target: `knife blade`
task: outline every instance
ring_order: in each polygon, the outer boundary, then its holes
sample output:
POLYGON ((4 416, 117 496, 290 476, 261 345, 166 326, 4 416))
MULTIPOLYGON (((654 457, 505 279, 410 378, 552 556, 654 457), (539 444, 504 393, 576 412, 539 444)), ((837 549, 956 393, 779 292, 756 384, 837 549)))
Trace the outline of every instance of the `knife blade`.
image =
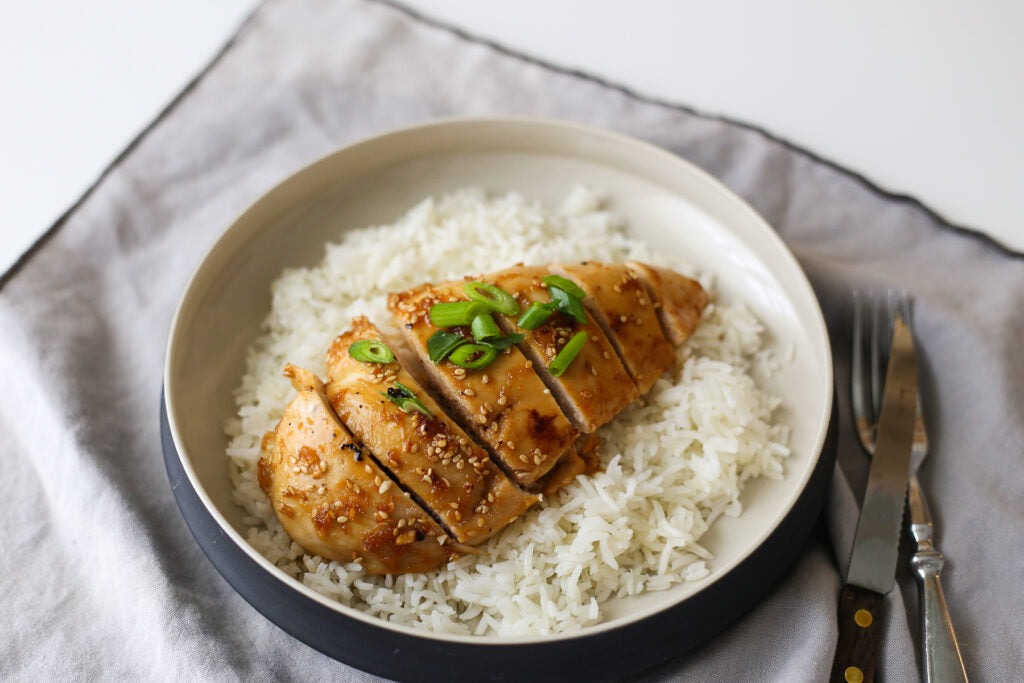
POLYGON ((918 387, 916 357, 912 334, 901 315, 895 314, 889 360, 875 440, 875 448, 846 578, 839 600, 839 637, 830 680, 845 683, 860 683, 874 680, 882 623, 883 596, 894 586, 899 542, 908 483, 918 387))

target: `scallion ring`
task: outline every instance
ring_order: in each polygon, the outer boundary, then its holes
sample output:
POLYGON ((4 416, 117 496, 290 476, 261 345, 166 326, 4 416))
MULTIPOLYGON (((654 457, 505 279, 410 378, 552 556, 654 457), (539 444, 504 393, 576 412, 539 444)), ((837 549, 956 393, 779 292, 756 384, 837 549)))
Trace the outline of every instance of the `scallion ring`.
POLYGON ((485 367, 494 361, 498 355, 498 350, 485 344, 467 343, 458 347, 449 355, 448 360, 454 364, 463 368, 470 369, 477 369, 485 367))
POLYGON ((458 301, 460 302, 440 303, 433 305, 429 311, 429 317, 434 326, 444 328, 470 325, 474 318, 482 314, 490 313, 490 305, 476 301, 458 301))
POLYGON ((517 315, 519 311, 519 305, 511 295, 495 285, 478 281, 469 281, 464 286, 464 293, 472 300, 482 302, 499 312, 506 315, 517 315))
POLYGON ((580 352, 587 340, 588 332, 579 332, 571 338, 559 352, 547 367, 548 371, 556 377, 561 376, 580 352))
POLYGON ((584 299, 587 295, 581 287, 571 280, 557 275, 550 275, 545 277, 541 278, 542 282, 550 286, 558 287, 577 299, 584 299))
POLYGON ((501 337, 501 331, 490 314, 480 315, 473 319, 471 326, 472 335, 476 341, 488 341, 501 337))
POLYGON ((409 413, 414 410, 419 412, 432 419, 432 414, 420 400, 418 399, 413 391, 404 385, 396 381, 393 387, 389 387, 387 392, 380 392, 380 394, 395 404, 404 412, 409 413))
POLYGON ((549 291, 556 309, 567 316, 571 317, 577 322, 581 324, 587 324, 587 319, 584 306, 581 300, 573 296, 568 292, 556 286, 549 285, 549 291))
POLYGON ((530 305, 519 319, 517 324, 520 329, 533 330, 541 326, 551 315, 555 308, 555 303, 543 304, 534 301, 530 305))
POLYGON ((438 364, 452 352, 456 347, 469 341, 466 338, 445 330, 437 330, 427 341, 428 356, 432 363, 438 364))
POLYGON ((395 356, 391 349, 383 341, 376 339, 364 339, 355 342, 349 346, 348 352, 351 357, 361 362, 384 363, 390 363, 395 361, 395 356))

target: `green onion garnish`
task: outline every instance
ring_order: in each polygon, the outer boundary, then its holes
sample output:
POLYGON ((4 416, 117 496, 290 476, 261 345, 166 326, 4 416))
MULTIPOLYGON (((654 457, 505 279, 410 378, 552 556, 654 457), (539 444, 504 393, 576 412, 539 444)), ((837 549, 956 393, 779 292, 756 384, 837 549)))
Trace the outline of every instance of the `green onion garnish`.
POLYGON ((437 330, 427 341, 428 356, 433 363, 438 364, 454 350, 458 346, 469 341, 469 340, 454 333, 443 330, 437 330))
POLYGON ((526 338, 524 334, 512 334, 506 336, 484 342, 481 343, 497 350, 504 350, 526 338))
POLYGON ((555 303, 543 304, 534 301, 527 309, 519 319, 517 323, 518 327, 528 330, 533 330, 538 328, 548 319, 555 309, 555 303))
POLYGON ((464 289, 465 294, 472 300, 482 302, 499 312, 506 315, 516 315, 519 311, 519 305, 511 295, 495 285, 478 281, 470 281, 465 284, 464 289))
POLYGON ((380 392, 380 394, 394 403, 404 412, 409 413, 414 410, 419 412, 432 419, 432 414, 416 396, 414 392, 404 385, 396 381, 393 387, 389 387, 387 392, 380 392))
POLYGON ((354 342, 347 350, 350 356, 359 361, 377 363, 389 363, 395 361, 395 356, 391 349, 381 340, 373 339, 365 339, 354 342))
POLYGON ((587 341, 588 332, 579 332, 571 338, 555 357, 547 367, 548 371, 553 375, 557 377, 562 375, 576 357, 587 341))
POLYGON ((437 327, 442 328, 470 325, 476 316, 490 312, 490 308, 487 304, 475 301, 460 301, 448 303, 439 303, 432 306, 429 312, 430 321, 437 327))
POLYGON ((485 367, 494 361, 498 355, 498 350, 485 344, 467 343, 458 347, 449 355, 448 360, 454 364, 467 369, 477 369, 485 367))
POLYGON ((575 282, 566 278, 556 275, 549 275, 540 279, 547 285, 557 287, 574 297, 578 299, 583 299, 586 295, 583 289, 578 286, 575 282))
POLYGON ((478 341, 487 341, 501 337, 501 332, 494 320, 489 314, 480 315, 473 319, 471 329, 474 338, 478 341))
POLYGON ((587 321, 585 310, 582 301, 571 294, 557 286, 549 285, 549 291, 555 306, 556 310, 572 318, 577 322, 585 325, 587 321))

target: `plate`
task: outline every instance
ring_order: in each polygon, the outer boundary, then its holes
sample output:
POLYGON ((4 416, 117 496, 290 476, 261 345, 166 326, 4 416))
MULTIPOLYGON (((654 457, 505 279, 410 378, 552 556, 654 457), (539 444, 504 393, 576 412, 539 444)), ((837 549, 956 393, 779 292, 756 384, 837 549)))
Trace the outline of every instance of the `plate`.
POLYGON ((186 520, 210 560, 244 598, 282 628, 329 655, 369 671, 394 678, 423 677, 427 661, 446 674, 480 675, 483 666, 497 677, 545 679, 592 674, 601 678, 628 673, 667 659, 709 638, 757 602, 795 557, 821 509, 835 452, 826 446, 833 409, 832 360, 823 316, 805 274, 777 235, 755 211, 711 176, 671 153, 627 136, 566 122, 529 119, 464 119, 433 122, 384 134, 344 148, 303 169, 267 193, 234 222, 207 253, 184 291, 171 329, 165 366, 162 420, 165 460, 174 493, 186 520), (769 345, 788 361, 765 388, 784 399, 779 416, 792 430, 784 480, 750 480, 741 498, 746 512, 738 518, 721 517, 700 542, 715 554, 708 578, 669 589, 605 603, 606 620, 576 633, 520 638, 438 635, 376 619, 321 596, 276 568, 244 541, 243 511, 231 503, 222 424, 234 411, 232 391, 244 371, 244 357, 270 307, 270 284, 284 268, 316 264, 326 243, 348 228, 391 222, 424 197, 475 184, 495 194, 512 190, 553 207, 578 183, 600 189, 609 199, 609 210, 628 221, 628 232, 672 251, 715 277, 719 297, 744 301, 766 326, 769 345))

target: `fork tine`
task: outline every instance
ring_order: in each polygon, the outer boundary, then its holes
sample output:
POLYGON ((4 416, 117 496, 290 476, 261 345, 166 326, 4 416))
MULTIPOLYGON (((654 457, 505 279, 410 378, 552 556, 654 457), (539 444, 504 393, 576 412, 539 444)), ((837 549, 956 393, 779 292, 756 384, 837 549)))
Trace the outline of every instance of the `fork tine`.
POLYGON ((869 403, 868 389, 869 385, 864 362, 865 358, 865 295, 860 292, 853 292, 851 297, 852 309, 851 387, 851 400, 855 423, 855 430, 864 449, 869 453, 873 450, 874 413, 869 403))
POLYGON ((872 400, 872 423, 876 423, 881 406, 886 366, 886 358, 890 336, 883 331, 883 326, 887 329, 886 313, 883 309, 883 303, 879 301, 879 297, 872 295, 870 299, 870 337, 871 343, 870 350, 870 381, 872 400))

